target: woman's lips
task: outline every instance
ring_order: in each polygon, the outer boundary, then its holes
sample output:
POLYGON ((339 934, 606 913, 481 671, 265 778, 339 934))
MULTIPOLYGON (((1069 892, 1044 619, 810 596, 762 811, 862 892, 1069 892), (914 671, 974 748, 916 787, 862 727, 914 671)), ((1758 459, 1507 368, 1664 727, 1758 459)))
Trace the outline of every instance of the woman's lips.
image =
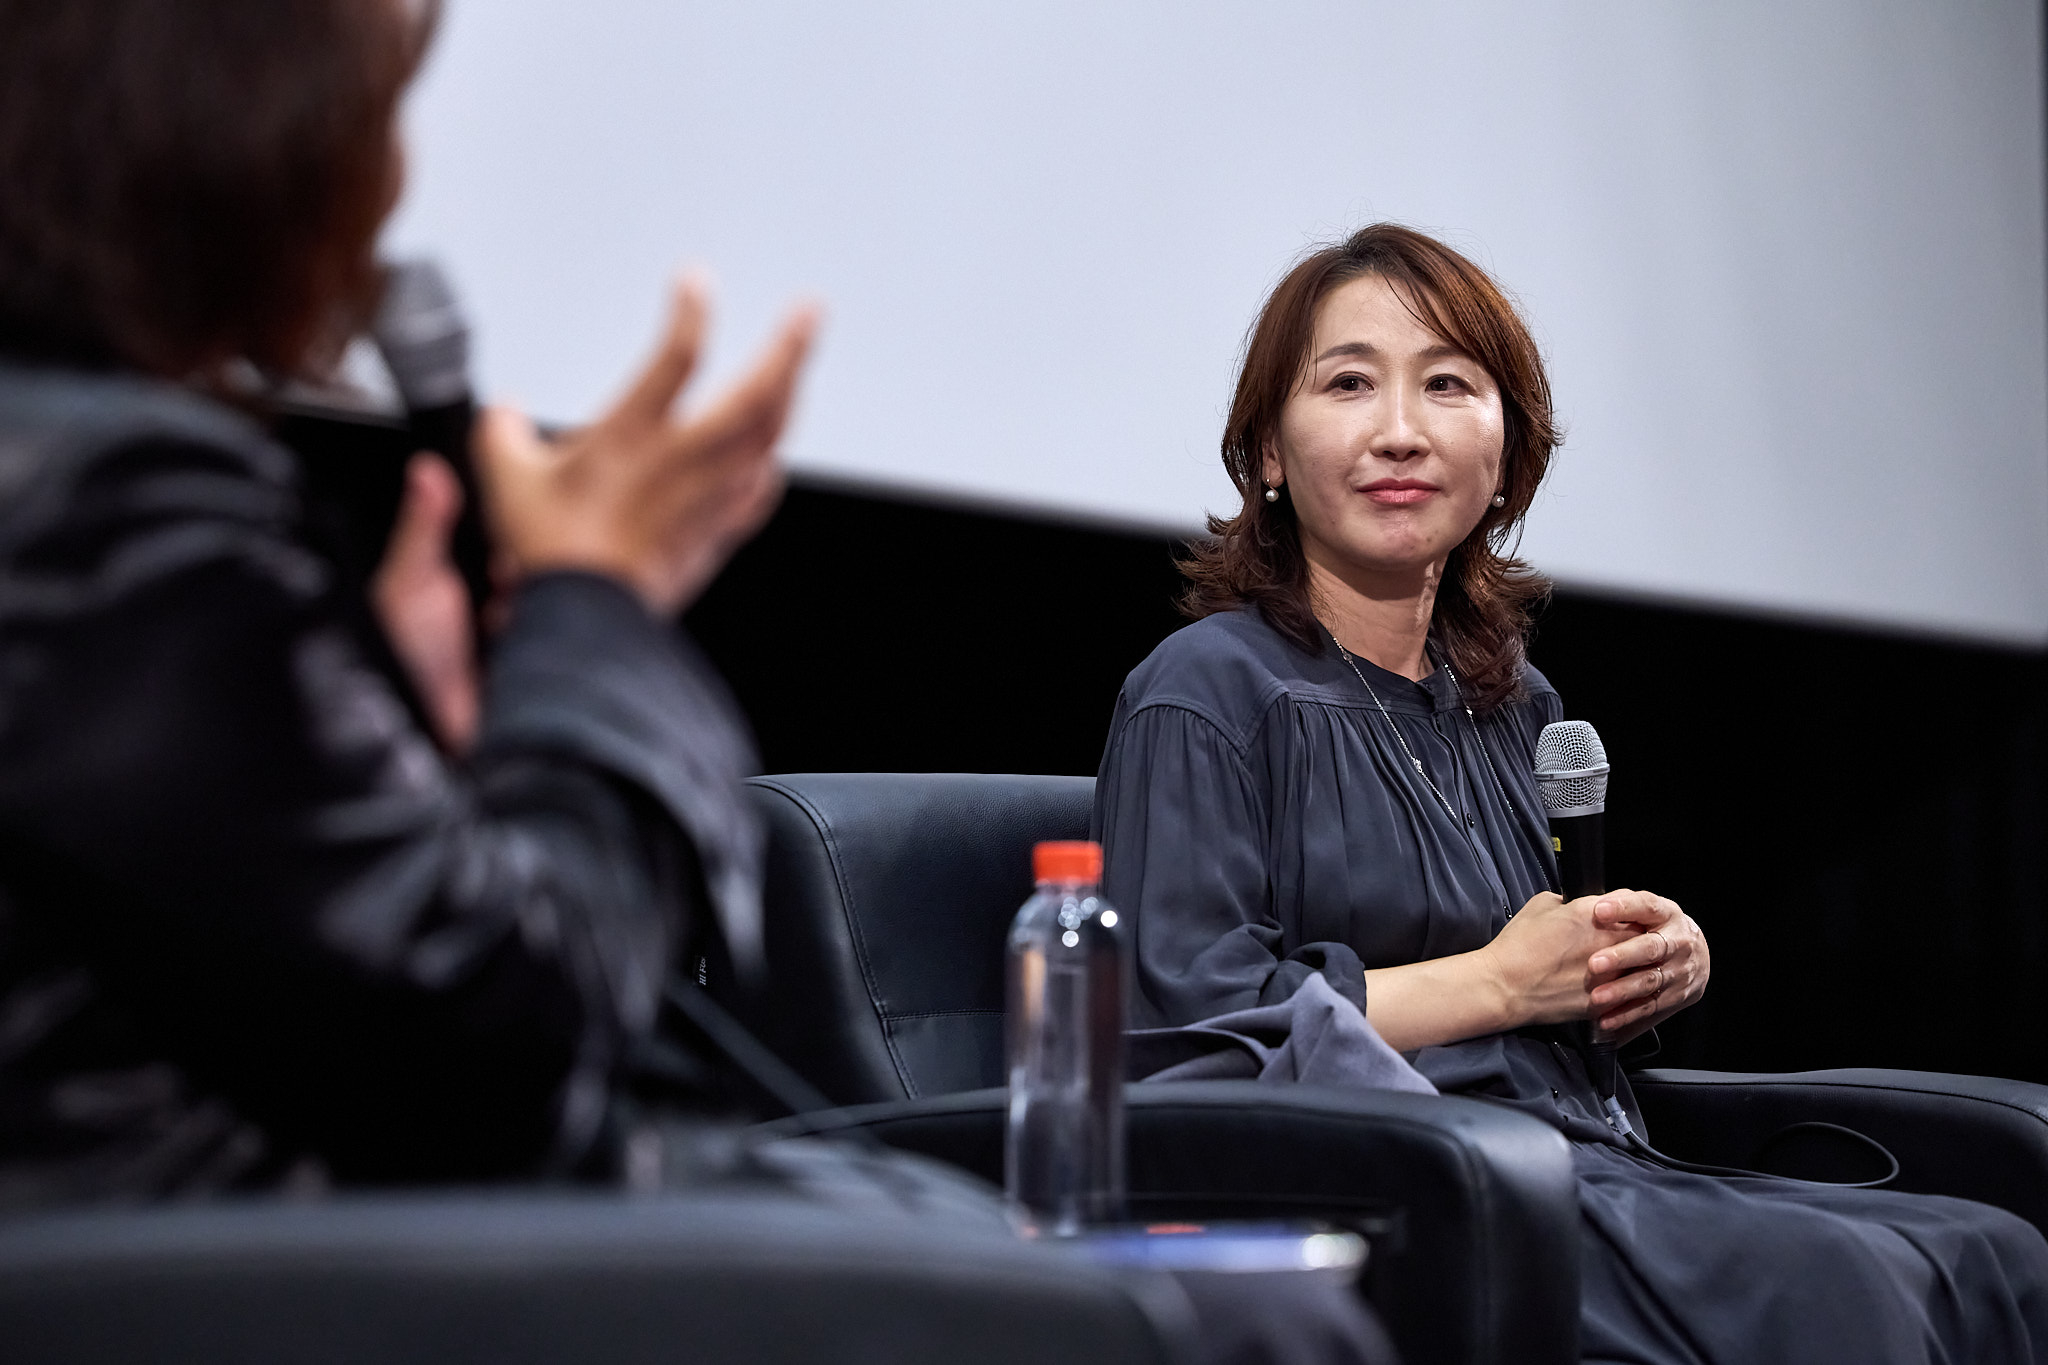
POLYGON ((1440 491, 1436 485, 1414 480, 1382 480, 1366 485, 1361 491, 1378 505, 1397 506, 1409 505, 1419 502, 1440 491))

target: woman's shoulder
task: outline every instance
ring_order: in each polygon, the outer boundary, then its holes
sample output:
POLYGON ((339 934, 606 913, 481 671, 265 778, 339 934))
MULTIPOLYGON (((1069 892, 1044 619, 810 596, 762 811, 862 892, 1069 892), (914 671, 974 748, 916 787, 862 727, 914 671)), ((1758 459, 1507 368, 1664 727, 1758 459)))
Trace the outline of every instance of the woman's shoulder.
POLYGON ((1561 700, 1557 691, 1544 674, 1532 664, 1524 662, 1521 669, 1521 685, 1511 705, 1541 713, 1546 713, 1561 707, 1561 700))
POLYGON ((1532 664, 1523 663, 1520 684, 1514 696, 1499 708, 1498 714, 1508 729, 1519 736, 1532 754, 1538 737, 1545 726, 1563 718, 1563 704, 1558 692, 1541 671, 1532 664))
POLYGON ((102 435, 117 434, 138 427, 209 443, 237 445, 265 439, 257 421, 218 400, 187 386, 121 369, 94 369, 7 356, 0 358, 0 417, 11 426, 26 425, 102 435))
POLYGON ((0 359, 0 522, 10 543, 23 544, 51 519, 62 520, 77 493, 91 487, 98 505, 120 505, 119 486, 135 484, 156 511, 175 514, 179 507, 161 505, 166 497, 191 501, 201 491, 189 481, 168 483, 165 476, 204 473, 218 489, 223 478, 245 491, 211 497, 208 510, 215 516, 261 512, 267 521, 288 510, 296 478, 296 461, 253 418, 194 390, 145 376, 0 359))
POLYGON ((1286 695, 1308 661, 1300 649, 1272 628, 1256 610, 1240 609, 1216 613, 1193 622, 1167 637, 1127 678, 1119 698, 1120 719, 1154 708, 1175 708, 1203 718, 1241 747, 1278 700, 1286 695))
POLYGON ((290 481, 293 460, 252 417, 187 387, 124 371, 98 371, 0 358, 0 440, 13 454, 0 473, 17 480, 26 475, 67 472, 136 446, 189 450, 229 458, 263 481, 290 481))
POLYGON ((0 360, 0 573, 34 562, 49 591, 64 583, 69 600, 101 610, 172 575, 226 563, 237 564, 301 597, 328 582, 326 566, 300 540, 301 516, 296 459, 249 416, 193 390, 131 374, 92 371, 0 360))

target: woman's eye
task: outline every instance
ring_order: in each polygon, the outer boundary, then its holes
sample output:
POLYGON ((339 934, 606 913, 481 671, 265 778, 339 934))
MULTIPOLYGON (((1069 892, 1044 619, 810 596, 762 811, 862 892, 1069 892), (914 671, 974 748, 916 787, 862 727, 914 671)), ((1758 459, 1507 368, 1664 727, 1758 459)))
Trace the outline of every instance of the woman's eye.
POLYGON ((1431 378, 1427 383, 1426 387, 1430 392, 1443 393, 1459 391, 1467 387, 1461 378, 1451 375, 1439 375, 1431 378))
POLYGON ((1363 376, 1348 373, 1337 376, 1332 382, 1332 388, 1346 392, 1356 392, 1361 390, 1367 385, 1363 376))

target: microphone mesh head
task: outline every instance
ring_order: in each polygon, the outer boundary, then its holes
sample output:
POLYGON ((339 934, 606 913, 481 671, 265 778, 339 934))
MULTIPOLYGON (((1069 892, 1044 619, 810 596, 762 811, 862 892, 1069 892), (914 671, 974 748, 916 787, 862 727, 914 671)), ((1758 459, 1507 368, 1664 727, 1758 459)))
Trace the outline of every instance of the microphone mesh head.
POLYGON ((1535 754, 1535 778, 1548 814, 1554 818, 1603 813, 1610 769, 1604 747, 1593 725, 1581 720, 1567 720, 1546 725, 1540 735, 1535 754))
POLYGON ((408 409, 438 408, 469 397, 469 332, 450 282, 440 267, 430 260, 409 260, 387 265, 385 289, 371 327, 372 336, 408 409))

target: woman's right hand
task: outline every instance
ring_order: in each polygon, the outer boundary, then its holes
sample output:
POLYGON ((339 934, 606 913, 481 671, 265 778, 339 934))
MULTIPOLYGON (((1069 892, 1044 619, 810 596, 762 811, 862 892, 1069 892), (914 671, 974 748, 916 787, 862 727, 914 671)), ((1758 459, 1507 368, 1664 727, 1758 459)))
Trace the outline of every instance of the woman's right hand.
POLYGON ((671 615, 695 600, 741 543, 759 529, 780 498, 781 476, 774 455, 818 321, 814 309, 800 308, 789 317, 749 372, 702 410, 680 419, 673 410, 701 351, 707 306, 702 283, 688 278, 678 287, 666 335, 648 364, 617 403, 599 421, 554 443, 542 439, 525 416, 505 406, 489 409, 479 425, 476 449, 492 529, 516 577, 564 568, 604 573, 627 583, 656 614, 671 615))
POLYGON ((1627 941, 1641 931, 1632 924, 1606 928, 1596 922, 1594 908, 1605 901, 1629 908, 1639 900, 1655 900, 1646 893, 1622 889, 1568 902, 1548 891, 1531 899, 1479 953, 1499 994, 1505 1028, 1587 1019, 1592 1012, 1591 992, 1604 978, 1593 975, 1588 964, 1595 953, 1627 941))

